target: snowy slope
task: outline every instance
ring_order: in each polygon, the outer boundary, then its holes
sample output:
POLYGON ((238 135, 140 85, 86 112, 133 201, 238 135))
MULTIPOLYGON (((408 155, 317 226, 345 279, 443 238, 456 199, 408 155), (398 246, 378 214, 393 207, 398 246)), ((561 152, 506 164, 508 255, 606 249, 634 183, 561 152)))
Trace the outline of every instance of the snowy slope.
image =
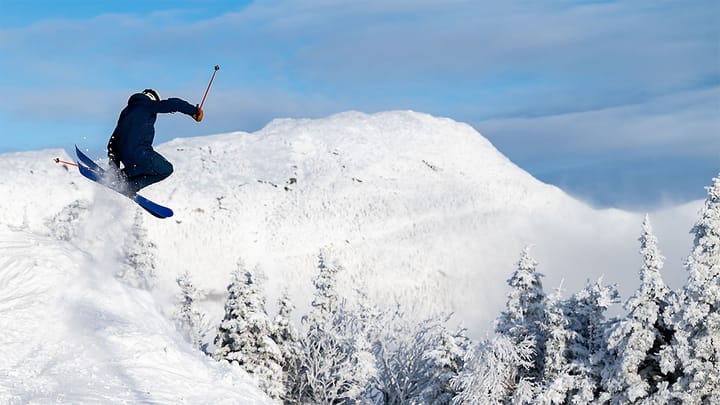
POLYGON ((159 403, 166 404, 189 403, 268 403, 249 378, 240 370, 210 360, 200 353, 192 350, 177 335, 172 324, 166 320, 149 293, 125 287, 108 274, 103 255, 80 250, 71 243, 60 243, 50 237, 1 225, 0 230, 0 347, 0 404, 45 403, 159 403))
MULTIPOLYGON (((574 291, 587 279, 605 275, 605 282, 621 282, 624 297, 636 287, 639 262, 637 242, 643 215, 611 210, 594 210, 552 186, 541 183, 508 160, 469 125, 413 112, 389 112, 370 115, 350 111, 319 120, 276 120, 260 131, 175 140, 157 147, 176 167, 170 179, 144 190, 146 196, 174 208, 176 215, 166 221, 144 216, 149 237, 157 246, 158 283, 152 293, 131 288, 113 278, 120 265, 120 245, 129 231, 136 208, 130 201, 85 180, 72 169, 51 162, 55 156, 71 159, 63 150, 1 155, 0 193, 7 197, 0 202, 0 331, 0 358, 9 360, 0 364, 0 402, 38 401, 103 402, 112 398, 126 402, 181 403, 263 402, 263 397, 241 371, 221 366, 189 348, 174 330, 169 318, 177 291, 174 278, 187 269, 209 296, 205 306, 213 320, 221 317, 225 286, 239 258, 265 275, 269 309, 283 288, 288 288, 301 312, 309 305, 319 249, 345 266, 340 280, 349 297, 355 288, 365 288, 378 303, 400 302, 422 316, 436 310, 453 310, 476 336, 491 328, 506 293, 506 283, 524 246, 531 243, 548 291, 564 280, 566 289, 574 291), (67 222, 59 213, 70 205, 79 215, 67 222)), ((686 234, 695 218, 666 211, 659 227, 669 235, 686 234)), ((690 239, 673 238, 673 247, 666 246, 659 231, 660 246, 668 257, 689 252, 690 239)), ((680 267, 668 269, 670 284, 685 277, 680 267)))

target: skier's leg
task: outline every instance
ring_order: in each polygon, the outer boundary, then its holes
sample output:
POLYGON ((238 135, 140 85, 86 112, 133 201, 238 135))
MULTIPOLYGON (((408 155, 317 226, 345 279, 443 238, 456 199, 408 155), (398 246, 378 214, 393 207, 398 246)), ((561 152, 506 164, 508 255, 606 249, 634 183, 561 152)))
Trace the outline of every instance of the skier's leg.
POLYGON ((173 167, 171 163, 166 160, 166 159, 156 152, 154 152, 151 158, 150 167, 151 165, 150 171, 141 175, 130 177, 129 180, 131 191, 136 193, 141 189, 163 180, 171 175, 173 171, 173 167))

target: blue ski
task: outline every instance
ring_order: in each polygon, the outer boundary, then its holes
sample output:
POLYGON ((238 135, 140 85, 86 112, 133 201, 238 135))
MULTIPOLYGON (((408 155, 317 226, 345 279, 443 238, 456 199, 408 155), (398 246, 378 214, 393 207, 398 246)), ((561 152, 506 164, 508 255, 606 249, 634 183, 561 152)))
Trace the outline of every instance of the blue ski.
POLYGON ((76 154, 80 162, 78 162, 83 164, 92 171, 102 176, 104 173, 104 169, 97 164, 80 150, 76 144, 75 146, 76 150, 76 154))
POLYGON ((107 185, 103 180, 104 169, 103 169, 79 150, 76 145, 76 153, 79 161, 78 168, 81 174, 85 177, 112 190, 124 195, 132 200, 152 215, 158 218, 167 218, 173 216, 173 211, 169 208, 158 204, 142 196, 137 194, 133 196, 127 195, 118 190, 107 185))

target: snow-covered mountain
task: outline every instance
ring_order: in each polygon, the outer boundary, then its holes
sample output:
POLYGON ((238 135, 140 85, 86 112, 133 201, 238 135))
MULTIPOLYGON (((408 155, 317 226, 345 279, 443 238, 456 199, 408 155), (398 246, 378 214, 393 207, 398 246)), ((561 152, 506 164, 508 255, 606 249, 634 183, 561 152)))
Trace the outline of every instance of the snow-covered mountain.
MULTIPOLYGON (((149 239, 156 245, 157 285, 151 292, 131 288, 113 278, 121 264, 120 250, 137 211, 132 202, 82 178, 73 168, 52 163, 51 158, 72 159, 62 150, 0 155, 0 192, 4 197, 0 203, 0 330, 0 357, 9 360, 0 366, 0 402, 32 400, 101 401, 105 398, 174 403, 216 402, 221 397, 237 403, 263 402, 263 397, 244 373, 218 364, 189 348, 174 331, 170 317, 177 288, 174 278, 188 270, 209 299, 204 303, 211 319, 221 318, 225 288, 239 258, 263 272, 269 304, 287 288, 301 313, 309 304, 319 251, 343 265, 340 282, 348 297, 359 287, 378 303, 399 303, 422 316, 434 311, 451 311, 477 335, 487 331, 504 301, 506 282, 524 246, 532 245, 548 290, 560 284, 573 291, 587 280, 605 276, 605 282, 628 282, 619 288, 625 297, 635 288, 639 263, 637 239, 643 215, 615 210, 595 210, 553 186, 543 184, 512 163, 469 125, 413 112, 360 113, 350 112, 316 120, 276 120, 260 131, 175 140, 156 148, 176 166, 170 179, 144 190, 144 196, 174 208, 175 216, 165 220, 143 216, 149 239), (220 384, 218 390, 191 390, 187 378, 202 386, 220 384)), ((686 235, 700 205, 696 203, 660 214, 655 223, 661 247, 668 258, 668 284, 679 284, 685 276, 679 260, 689 252, 690 240, 673 236, 671 245, 663 245, 663 235, 686 235)))

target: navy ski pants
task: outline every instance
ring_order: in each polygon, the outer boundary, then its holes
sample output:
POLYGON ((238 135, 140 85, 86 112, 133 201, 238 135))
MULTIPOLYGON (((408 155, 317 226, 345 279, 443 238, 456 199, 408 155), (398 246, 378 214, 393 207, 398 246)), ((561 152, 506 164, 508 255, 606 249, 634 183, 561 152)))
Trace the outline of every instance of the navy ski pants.
POLYGON ((137 192, 143 188, 163 180, 170 176, 173 171, 173 165, 157 152, 153 151, 150 157, 148 168, 143 173, 127 178, 130 187, 133 192, 137 192))

